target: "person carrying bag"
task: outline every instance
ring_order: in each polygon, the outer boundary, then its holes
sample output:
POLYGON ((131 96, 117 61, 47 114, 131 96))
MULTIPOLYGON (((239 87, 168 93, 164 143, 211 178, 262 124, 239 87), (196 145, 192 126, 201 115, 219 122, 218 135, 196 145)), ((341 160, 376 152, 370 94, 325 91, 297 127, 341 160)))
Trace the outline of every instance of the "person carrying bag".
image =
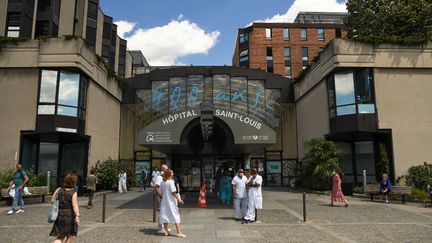
MULTIPOLYGON (((51 209, 48 214, 48 223, 54 223, 56 220, 58 215, 59 207, 59 201, 58 194, 57 192, 56 194, 56 198, 51 209)), ((58 192, 59 188, 55 191, 58 192)))

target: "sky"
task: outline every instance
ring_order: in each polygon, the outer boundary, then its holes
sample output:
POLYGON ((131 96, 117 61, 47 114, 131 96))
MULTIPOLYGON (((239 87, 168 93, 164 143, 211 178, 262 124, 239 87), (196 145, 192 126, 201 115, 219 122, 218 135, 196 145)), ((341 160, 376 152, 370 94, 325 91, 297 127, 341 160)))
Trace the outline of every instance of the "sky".
POLYGON ((193 65, 197 66, 210 65, 232 65, 232 58, 238 28, 243 28, 254 22, 292 22, 299 11, 313 11, 346 12, 345 0, 101 0, 100 3, 102 11, 113 18, 118 27, 118 34, 127 40, 129 50, 141 50, 151 66, 182 65, 193 65))

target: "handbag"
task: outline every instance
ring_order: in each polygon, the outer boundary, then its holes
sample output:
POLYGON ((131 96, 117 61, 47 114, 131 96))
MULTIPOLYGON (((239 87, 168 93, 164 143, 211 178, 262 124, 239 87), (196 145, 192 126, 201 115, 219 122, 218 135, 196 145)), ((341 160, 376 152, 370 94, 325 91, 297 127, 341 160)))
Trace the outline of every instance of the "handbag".
POLYGON ((48 214, 48 223, 54 223, 56 220, 58 215, 59 207, 59 202, 58 193, 57 193, 55 202, 54 202, 52 207, 48 214))

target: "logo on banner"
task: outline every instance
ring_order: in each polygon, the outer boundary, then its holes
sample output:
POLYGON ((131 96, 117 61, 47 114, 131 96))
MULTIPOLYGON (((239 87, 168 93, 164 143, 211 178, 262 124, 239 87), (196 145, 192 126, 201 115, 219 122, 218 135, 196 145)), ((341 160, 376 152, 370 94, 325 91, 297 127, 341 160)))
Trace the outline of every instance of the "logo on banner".
POLYGON ((148 134, 146 137, 146 142, 154 142, 154 138, 153 134, 149 133, 148 134))

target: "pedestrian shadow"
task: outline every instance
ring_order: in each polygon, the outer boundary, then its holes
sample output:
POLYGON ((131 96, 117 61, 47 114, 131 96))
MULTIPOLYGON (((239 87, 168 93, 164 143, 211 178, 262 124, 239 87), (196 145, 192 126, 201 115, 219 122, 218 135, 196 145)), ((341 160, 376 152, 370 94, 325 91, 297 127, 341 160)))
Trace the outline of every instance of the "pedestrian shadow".
POLYGON ((141 232, 145 234, 146 235, 151 235, 158 236, 158 229, 156 228, 143 228, 145 229, 140 229, 139 232, 141 232))
POLYGON ((226 220, 234 221, 236 220, 232 217, 220 217, 217 219, 226 220))
POLYGON ((115 208, 120 209, 153 209, 153 193, 147 193, 143 195, 142 195, 115 208))

